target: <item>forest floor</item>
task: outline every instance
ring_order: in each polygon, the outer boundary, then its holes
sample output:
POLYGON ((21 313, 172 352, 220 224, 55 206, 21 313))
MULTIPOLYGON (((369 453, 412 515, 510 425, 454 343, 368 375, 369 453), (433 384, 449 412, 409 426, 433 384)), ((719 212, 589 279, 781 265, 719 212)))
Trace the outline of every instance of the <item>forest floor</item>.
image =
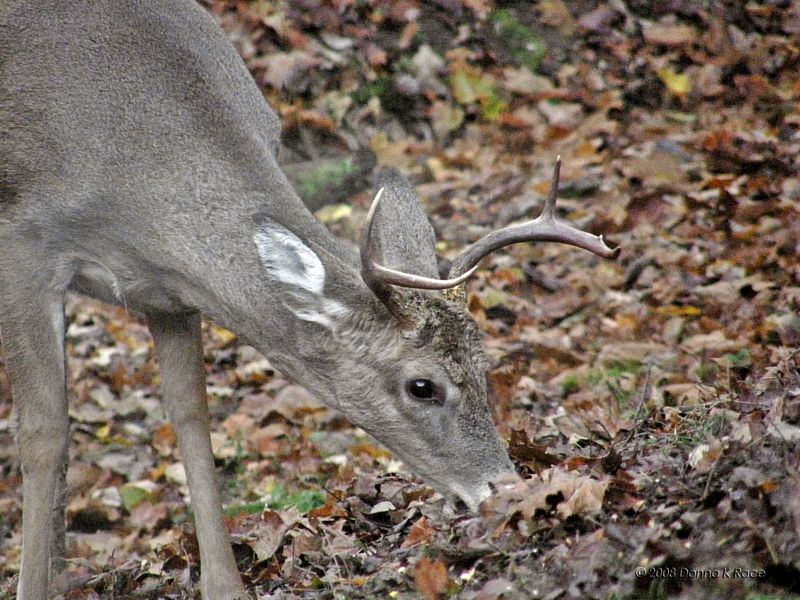
MULTIPOLYGON (((800 9, 795 1, 519 0, 295 0, 207 3, 233 40, 283 124, 285 164, 328 165, 364 152, 410 176, 419 191, 446 257, 494 228, 539 212, 556 156, 562 156, 560 216, 622 248, 616 262, 560 245, 515 245, 488 258, 469 284, 469 309, 481 328, 491 360, 492 410, 524 482, 498 492, 483 504, 479 515, 448 513, 441 499, 370 438, 275 371, 266 359, 211 322, 203 324, 214 448, 237 559, 249 590, 264 598, 522 599, 539 598, 800 598, 800 9)), ((73 297, 67 310, 72 432, 68 508, 69 568, 54 582, 60 598, 199 598, 199 562, 181 459, 160 401, 152 344, 142 321, 121 309, 73 297)), ((0 598, 12 598, 21 556, 21 478, 14 443, 10 385, 0 369, 0 598)), ((374 190, 363 185, 340 203, 321 202, 318 215, 337 235, 356 240, 374 190)), ((335 168, 316 183, 334 186, 335 168)))

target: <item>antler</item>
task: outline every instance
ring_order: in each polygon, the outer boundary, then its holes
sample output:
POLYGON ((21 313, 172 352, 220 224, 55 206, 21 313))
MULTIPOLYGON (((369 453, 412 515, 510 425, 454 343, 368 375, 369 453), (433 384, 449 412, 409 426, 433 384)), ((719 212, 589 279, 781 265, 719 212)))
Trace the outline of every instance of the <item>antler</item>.
POLYGON ((435 290, 451 288, 463 283, 476 269, 482 258, 505 246, 521 242, 544 241, 558 242, 583 248, 605 258, 615 258, 619 253, 620 247, 613 249, 607 246, 602 236, 594 236, 555 219, 555 208, 559 184, 561 159, 559 155, 555 164, 550 189, 540 216, 523 224, 506 227, 488 234, 468 247, 454 260, 450 270, 448 279, 435 279, 402 272, 375 263, 370 257, 371 233, 374 216, 383 193, 383 187, 378 191, 370 209, 360 245, 360 252, 363 278, 372 286, 393 285, 411 288, 435 290))
POLYGON ((559 185, 561 157, 557 156, 554 168, 550 189, 540 216, 523 224, 506 227, 488 234, 468 247, 453 261, 449 274, 452 277, 471 270, 487 255, 505 246, 521 242, 544 241, 558 242, 583 248, 604 258, 616 258, 620 251, 619 247, 613 249, 607 246, 602 236, 592 235, 555 219, 555 209, 559 185))
POLYGON ((371 235, 374 217, 385 188, 381 188, 377 193, 368 212, 367 219, 360 243, 360 255, 362 267, 362 277, 371 287, 389 284, 398 286, 418 289, 439 290, 455 287, 469 278, 477 267, 477 263, 458 277, 451 279, 436 279, 407 273, 382 266, 373 261, 370 254, 371 242, 371 235))

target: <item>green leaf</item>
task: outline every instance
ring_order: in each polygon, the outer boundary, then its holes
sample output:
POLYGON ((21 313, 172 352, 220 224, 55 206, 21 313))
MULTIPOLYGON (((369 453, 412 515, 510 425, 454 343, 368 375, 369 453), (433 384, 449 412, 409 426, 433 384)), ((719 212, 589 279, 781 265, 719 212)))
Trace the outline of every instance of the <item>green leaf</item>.
POLYGON ((506 104, 498 95, 494 79, 488 73, 483 73, 475 67, 462 63, 454 65, 450 80, 450 86, 455 100, 462 105, 471 105, 479 102, 481 109, 481 116, 489 120, 495 120, 506 110, 506 104))
POLYGON ((279 484, 272 490, 267 506, 272 509, 279 510, 294 506, 302 513, 306 513, 325 504, 325 493, 318 490, 305 490, 289 492, 287 488, 279 484))
POLYGON ((536 72, 540 66, 546 52, 546 47, 543 41, 529 28, 520 22, 511 11, 503 9, 491 12, 490 19, 495 27, 500 41, 516 61, 527 68, 532 72, 536 72))
POLYGON ((146 501, 152 501, 154 497, 153 493, 149 490, 132 483, 128 483, 121 486, 119 489, 120 496, 125 510, 130 513, 136 506, 146 501))
POLYGON ((262 512, 265 507, 265 502, 254 502, 252 503, 241 504, 227 507, 224 510, 224 514, 228 517, 234 517, 243 514, 256 514, 262 512))

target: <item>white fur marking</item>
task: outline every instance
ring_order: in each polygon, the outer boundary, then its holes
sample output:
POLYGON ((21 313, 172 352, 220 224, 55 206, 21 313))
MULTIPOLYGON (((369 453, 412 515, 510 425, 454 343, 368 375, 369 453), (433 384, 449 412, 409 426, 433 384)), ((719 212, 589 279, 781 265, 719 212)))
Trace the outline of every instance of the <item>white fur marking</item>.
POLYGON ((335 300, 325 298, 323 302, 324 309, 327 314, 335 318, 341 318, 345 317, 349 314, 349 310, 346 306, 335 300))
POLYGON ((296 236, 285 228, 272 224, 263 224, 254 236, 259 255, 269 275, 280 282, 298 287, 319 296, 322 295, 325 278, 325 269, 317 255, 296 236))
POLYGON ((296 317, 302 320, 319 324, 330 329, 332 326, 331 320, 324 314, 318 311, 302 309, 298 310, 292 309, 290 306, 290 309, 296 317))
POLYGON ((296 290, 287 294, 284 304, 298 319, 319 324, 331 330, 335 321, 339 320, 348 313, 348 309, 338 301, 323 297, 325 270, 318 256, 295 235, 281 226, 273 223, 266 223, 261 226, 254 236, 259 255, 268 275, 279 282, 295 287, 314 296, 309 298, 296 290))

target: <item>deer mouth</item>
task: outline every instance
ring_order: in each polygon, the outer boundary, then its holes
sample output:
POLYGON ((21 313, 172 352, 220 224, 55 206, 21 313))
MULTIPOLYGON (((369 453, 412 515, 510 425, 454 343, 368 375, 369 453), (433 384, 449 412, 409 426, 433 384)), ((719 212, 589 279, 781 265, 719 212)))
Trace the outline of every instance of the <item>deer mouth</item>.
POLYGON ((479 485, 467 487, 454 483, 446 484, 446 491, 442 492, 451 507, 457 512, 468 511, 474 513, 479 512, 480 504, 490 496, 497 489, 503 489, 522 480, 513 468, 501 473, 479 485))
POLYGON ((445 496, 452 508, 459 512, 467 512, 477 513, 481 502, 491 495, 492 491, 488 483, 487 483, 468 489, 456 484, 450 484, 448 492, 445 496))

